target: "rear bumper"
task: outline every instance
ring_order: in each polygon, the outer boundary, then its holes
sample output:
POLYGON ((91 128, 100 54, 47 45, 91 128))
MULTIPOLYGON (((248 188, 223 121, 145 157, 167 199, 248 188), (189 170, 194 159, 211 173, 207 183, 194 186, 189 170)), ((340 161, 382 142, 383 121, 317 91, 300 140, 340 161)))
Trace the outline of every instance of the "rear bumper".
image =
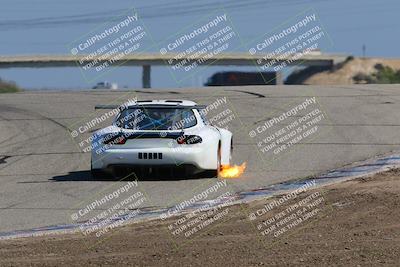
POLYGON ((156 166, 162 166, 169 167, 173 166, 178 167, 182 165, 188 165, 200 170, 211 170, 217 168, 217 160, 212 157, 214 153, 211 154, 204 146, 188 145, 183 145, 183 146, 171 148, 170 147, 156 148, 137 148, 121 149, 113 148, 106 150, 100 154, 92 153, 92 169, 105 169, 114 166, 129 166, 133 167, 138 166, 143 166, 147 167, 156 166), (147 155, 145 159, 144 155, 147 155))

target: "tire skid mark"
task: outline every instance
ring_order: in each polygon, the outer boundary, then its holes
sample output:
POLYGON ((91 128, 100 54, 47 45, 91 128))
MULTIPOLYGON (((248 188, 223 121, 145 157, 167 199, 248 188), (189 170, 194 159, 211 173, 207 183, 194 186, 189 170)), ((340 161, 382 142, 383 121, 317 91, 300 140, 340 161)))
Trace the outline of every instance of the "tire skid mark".
POLYGON ((241 90, 226 90, 224 91, 239 92, 251 95, 257 96, 259 98, 266 98, 266 96, 260 93, 253 92, 249 91, 241 90))
MULTIPOLYGON (((70 131, 68 127, 57 121, 51 118, 45 116, 37 112, 29 110, 14 107, 2 104, 0 104, 0 110, 2 109, 20 114, 27 115, 31 117, 33 115, 42 119, 53 123, 60 127, 64 130, 70 131)), ((49 133, 43 134, 37 135, 39 136, 30 137, 26 140, 18 142, 11 144, 7 144, 4 146, 0 146, 0 148, 6 148, 13 145, 18 145, 12 150, 16 152, 22 148, 25 147, 27 142, 31 142, 35 140, 49 136, 55 133, 57 131, 50 131, 49 133)), ((31 155, 35 155, 35 153, 30 153, 26 154, 22 154, 20 158, 15 161, 11 163, 6 163, 0 170, 0 171, 15 164, 31 155)), ((21 125, 14 124, 16 128, 20 129, 20 132, 23 133, 25 129, 21 129, 21 125)), ((82 153, 79 151, 75 153, 82 153)), ((9 123, 13 123, 12 121, 9 123)), ((16 136, 12 137, 15 138, 16 136)), ((9 118, 4 118, 7 119, 9 118)), ((10 153, 5 153, 8 154, 10 153)))
POLYGON ((7 156, 9 155, 5 156, 0 156, 0 164, 7 163, 5 160, 13 156, 7 156))

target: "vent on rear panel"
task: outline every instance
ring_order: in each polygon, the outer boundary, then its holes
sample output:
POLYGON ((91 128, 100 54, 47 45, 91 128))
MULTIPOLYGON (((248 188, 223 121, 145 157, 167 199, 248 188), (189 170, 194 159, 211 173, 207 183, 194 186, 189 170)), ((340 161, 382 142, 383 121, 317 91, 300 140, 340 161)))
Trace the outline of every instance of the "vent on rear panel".
POLYGON ((139 152, 138 155, 138 159, 147 159, 151 160, 156 159, 161 159, 163 158, 163 154, 161 153, 153 153, 139 152))

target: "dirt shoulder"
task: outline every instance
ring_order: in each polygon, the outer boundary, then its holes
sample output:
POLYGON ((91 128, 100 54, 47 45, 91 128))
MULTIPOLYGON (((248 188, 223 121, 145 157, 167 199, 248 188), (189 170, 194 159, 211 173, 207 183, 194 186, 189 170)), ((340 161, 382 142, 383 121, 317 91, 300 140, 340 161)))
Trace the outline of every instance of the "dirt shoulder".
POLYGON ((284 199, 285 195, 245 205, 229 207, 227 212, 217 220, 190 237, 173 235, 169 228, 177 222, 177 218, 131 225, 119 228, 107 234, 106 238, 86 237, 79 234, 17 239, 0 241, 0 266, 21 266, 25 265, 50 266, 62 265, 75 266, 118 266, 122 265, 141 266, 272 266, 324 266, 329 265, 354 266, 399 265, 400 251, 400 170, 393 170, 382 174, 329 186, 322 189, 310 189, 291 199, 284 199), (249 219, 249 214, 261 214, 260 210, 269 211, 253 220, 249 219), (295 213, 303 218, 297 225, 293 218, 295 213), (281 225, 267 234, 272 225, 281 225))

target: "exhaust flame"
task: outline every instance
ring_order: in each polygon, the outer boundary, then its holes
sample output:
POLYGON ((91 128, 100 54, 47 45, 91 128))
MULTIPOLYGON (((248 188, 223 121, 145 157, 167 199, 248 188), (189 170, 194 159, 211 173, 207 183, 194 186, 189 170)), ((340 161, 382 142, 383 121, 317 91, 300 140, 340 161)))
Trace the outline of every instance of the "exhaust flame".
POLYGON ((245 162, 241 165, 233 165, 235 166, 225 165, 221 166, 220 177, 225 178, 237 178, 241 176, 244 172, 246 168, 246 162, 245 162))

